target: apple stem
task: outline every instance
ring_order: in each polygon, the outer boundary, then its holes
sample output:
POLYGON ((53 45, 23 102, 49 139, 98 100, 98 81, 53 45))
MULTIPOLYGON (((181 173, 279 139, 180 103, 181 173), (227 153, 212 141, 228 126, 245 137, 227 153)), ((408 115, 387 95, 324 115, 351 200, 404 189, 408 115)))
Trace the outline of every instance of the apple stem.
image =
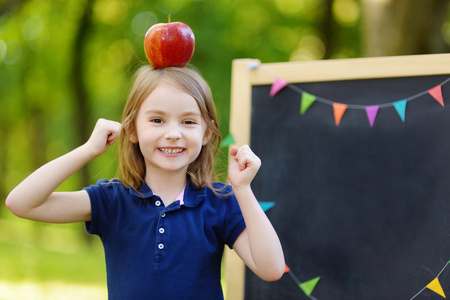
POLYGON ((171 15, 169 13, 168 18, 168 23, 172 22, 171 21, 171 15))

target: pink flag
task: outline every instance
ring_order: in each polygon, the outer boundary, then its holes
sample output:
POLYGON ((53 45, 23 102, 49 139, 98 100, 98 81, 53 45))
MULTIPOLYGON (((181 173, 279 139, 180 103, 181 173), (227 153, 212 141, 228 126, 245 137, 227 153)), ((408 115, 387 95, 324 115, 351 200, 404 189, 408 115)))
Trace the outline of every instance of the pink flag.
POLYGON ((428 91, 431 96, 438 102, 443 106, 444 106, 444 103, 442 94, 441 85, 439 85, 429 90, 428 91))
POLYGON ((378 105, 374 105, 372 106, 368 106, 365 108, 370 125, 370 127, 373 127, 374 122, 378 112, 379 108, 379 106, 378 105))
POLYGON ((286 82, 278 77, 276 77, 274 82, 271 88, 270 92, 270 96, 272 97, 277 94, 280 90, 287 86, 287 82, 286 82))

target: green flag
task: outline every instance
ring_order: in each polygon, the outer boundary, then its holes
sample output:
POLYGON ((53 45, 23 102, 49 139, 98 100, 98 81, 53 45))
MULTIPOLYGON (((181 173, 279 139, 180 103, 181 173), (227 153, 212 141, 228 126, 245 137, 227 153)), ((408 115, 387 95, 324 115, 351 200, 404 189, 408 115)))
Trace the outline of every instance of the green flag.
POLYGON ((315 287, 320 279, 320 276, 315 278, 300 284, 299 286, 307 296, 311 295, 315 287))
POLYGON ((230 146, 230 145, 235 143, 233 136, 230 134, 227 136, 221 141, 220 148, 224 148, 230 146))
POLYGON ((301 102, 301 106, 300 113, 303 115, 310 106, 316 101, 316 97, 306 92, 304 92, 302 93, 301 102))

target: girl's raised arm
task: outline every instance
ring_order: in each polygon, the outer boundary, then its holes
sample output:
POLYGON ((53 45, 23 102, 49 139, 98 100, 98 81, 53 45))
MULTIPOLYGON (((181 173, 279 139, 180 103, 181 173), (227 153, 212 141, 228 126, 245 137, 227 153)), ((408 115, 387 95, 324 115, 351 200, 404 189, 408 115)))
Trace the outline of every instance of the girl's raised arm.
POLYGON ((233 246, 236 252, 250 269, 263 280, 272 281, 280 279, 284 272, 285 268, 284 254, 278 237, 272 225, 256 199, 250 186, 250 184, 260 167, 261 163, 260 159, 254 154, 248 146, 244 146, 239 149, 233 146, 230 152, 229 179, 235 196, 238 202, 246 224, 246 228, 240 235, 235 242, 233 246))
POLYGON ((94 158, 102 154, 116 141, 120 134, 122 127, 120 123, 99 118, 89 140, 85 144, 58 158, 44 165, 35 171, 11 191, 6 200, 6 206, 16 215, 20 217, 36 221, 58 223, 78 222, 90 220, 91 209, 89 197, 86 191, 68 192, 54 192, 59 185, 94 158))

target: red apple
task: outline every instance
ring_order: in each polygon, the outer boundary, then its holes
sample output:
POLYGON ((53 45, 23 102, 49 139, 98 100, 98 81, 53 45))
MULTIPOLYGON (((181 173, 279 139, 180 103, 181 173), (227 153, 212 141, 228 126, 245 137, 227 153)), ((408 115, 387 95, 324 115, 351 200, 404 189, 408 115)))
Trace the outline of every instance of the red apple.
POLYGON ((169 23, 157 23, 150 27, 145 36, 144 41, 144 48, 147 59, 154 68, 160 68, 172 66, 177 67, 183 67, 188 64, 193 54, 195 45, 195 37, 190 27, 182 22, 175 22, 171 23, 169 17, 169 23))

